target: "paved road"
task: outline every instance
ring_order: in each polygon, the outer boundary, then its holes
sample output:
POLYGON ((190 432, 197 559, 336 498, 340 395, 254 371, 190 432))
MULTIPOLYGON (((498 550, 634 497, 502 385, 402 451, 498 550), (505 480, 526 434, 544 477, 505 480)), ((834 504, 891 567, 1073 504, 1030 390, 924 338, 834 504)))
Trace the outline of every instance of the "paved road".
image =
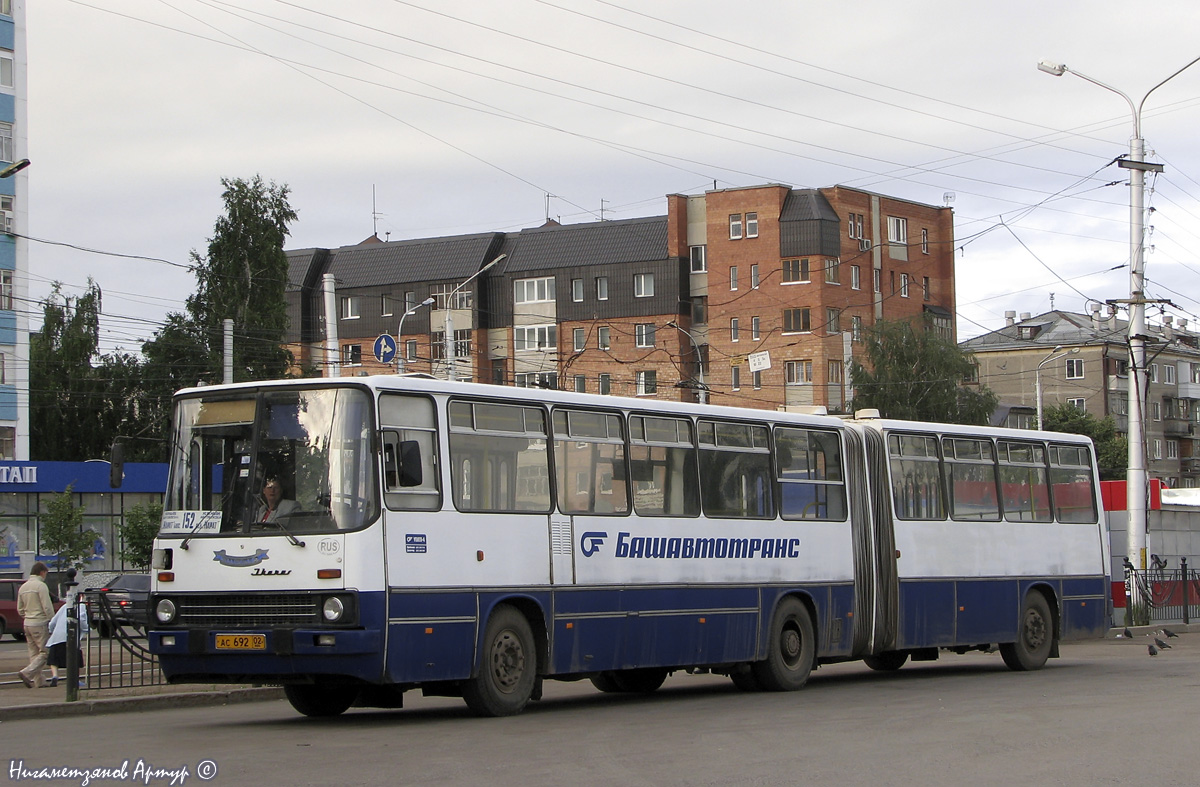
POLYGON ((108 717, 4 723, 0 736, 11 781, 11 760, 23 760, 25 767, 135 765, 139 759, 161 768, 189 767, 188 785, 198 785, 197 764, 210 759, 219 769, 211 784, 440 785, 774 785, 778 784, 897 785, 1194 785, 1200 778, 1195 729, 1200 683, 1200 634, 1183 634, 1163 655, 1148 657, 1145 638, 1069 644, 1042 672, 1009 673, 997 655, 946 656, 937 663, 909 665, 897 673, 873 673, 856 664, 821 668, 804 691, 792 694, 742 694, 723 678, 675 675, 657 694, 646 698, 599 694, 587 683, 547 683, 547 698, 514 719, 475 719, 458 700, 409 696, 409 708, 397 711, 355 710, 333 720, 312 720, 297 716, 285 702, 151 711, 108 717))

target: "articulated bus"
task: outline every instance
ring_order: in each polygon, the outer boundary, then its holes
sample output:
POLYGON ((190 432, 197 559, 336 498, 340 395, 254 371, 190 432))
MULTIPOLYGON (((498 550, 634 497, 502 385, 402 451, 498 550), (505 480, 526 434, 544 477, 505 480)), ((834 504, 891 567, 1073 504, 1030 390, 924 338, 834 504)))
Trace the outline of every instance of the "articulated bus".
POLYGON ((1087 438, 1065 434, 768 411, 441 381, 418 376, 376 377, 236 384, 183 390, 176 395, 168 495, 155 551, 149 641, 169 682, 250 682, 282 685, 293 707, 307 716, 330 716, 358 706, 401 708, 405 691, 462 698, 478 715, 512 715, 541 696, 543 680, 589 680, 602 692, 653 692, 673 672, 726 674, 740 690, 795 691, 819 665, 855 659, 883 671, 950 652, 997 649, 1010 669, 1033 671, 1057 654, 1060 640, 1103 635, 1109 619, 1107 537, 1093 446, 1087 438))

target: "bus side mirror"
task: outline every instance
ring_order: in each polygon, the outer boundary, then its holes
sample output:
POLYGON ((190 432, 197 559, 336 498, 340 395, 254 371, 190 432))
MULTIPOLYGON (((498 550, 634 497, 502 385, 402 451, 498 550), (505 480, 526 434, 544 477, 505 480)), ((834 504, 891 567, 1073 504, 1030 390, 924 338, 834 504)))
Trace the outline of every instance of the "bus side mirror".
POLYGON ((111 449, 110 456, 110 487, 115 489, 121 487, 123 480, 124 472, 123 468, 124 460, 124 452, 123 445, 119 442, 114 442, 111 449))

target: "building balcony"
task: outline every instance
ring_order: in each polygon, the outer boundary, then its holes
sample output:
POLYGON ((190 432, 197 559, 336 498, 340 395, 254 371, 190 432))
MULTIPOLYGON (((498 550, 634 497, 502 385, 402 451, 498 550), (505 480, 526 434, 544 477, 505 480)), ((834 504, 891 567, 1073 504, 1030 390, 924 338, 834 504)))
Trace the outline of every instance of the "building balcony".
POLYGON ((1169 436, 1186 436, 1192 434, 1192 423, 1184 419, 1172 418, 1168 418, 1163 421, 1163 434, 1169 436))
POLYGON ((1177 394, 1178 398, 1193 399, 1200 399, 1200 383, 1187 381, 1179 381, 1177 385, 1177 394))

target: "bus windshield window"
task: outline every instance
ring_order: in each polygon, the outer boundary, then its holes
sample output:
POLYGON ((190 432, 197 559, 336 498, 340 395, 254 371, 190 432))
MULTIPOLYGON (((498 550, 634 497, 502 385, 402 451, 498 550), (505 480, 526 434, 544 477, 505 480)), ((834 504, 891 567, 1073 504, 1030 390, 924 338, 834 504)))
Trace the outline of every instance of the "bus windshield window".
POLYGON ((202 535, 218 532, 315 533, 358 528, 376 519, 379 507, 371 449, 371 401, 364 393, 353 388, 273 390, 240 398, 190 398, 177 403, 169 485, 163 522, 163 533, 202 535))

